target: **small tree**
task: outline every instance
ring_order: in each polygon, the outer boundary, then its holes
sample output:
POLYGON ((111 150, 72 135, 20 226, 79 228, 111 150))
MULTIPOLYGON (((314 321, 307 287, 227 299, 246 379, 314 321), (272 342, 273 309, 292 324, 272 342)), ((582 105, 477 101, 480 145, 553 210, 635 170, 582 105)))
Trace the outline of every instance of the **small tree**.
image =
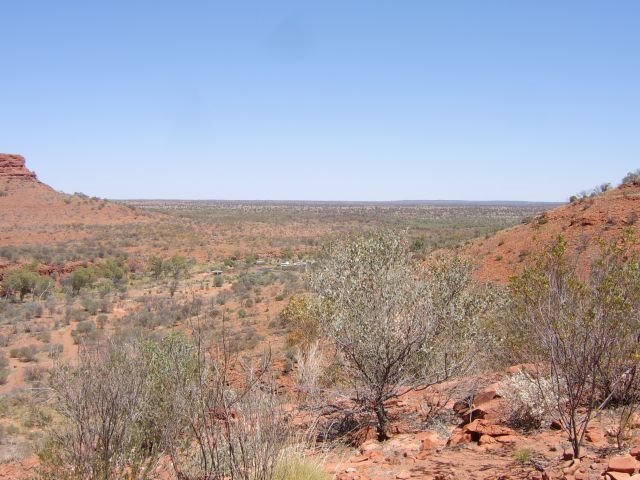
POLYGON ((400 396, 421 384, 433 384, 444 380, 468 365, 471 341, 474 335, 481 312, 486 311, 488 303, 476 300, 482 297, 474 292, 470 280, 469 267, 466 263, 451 257, 444 258, 425 270, 412 263, 407 242, 391 234, 375 234, 356 238, 331 247, 325 260, 314 274, 311 283, 320 301, 320 314, 328 334, 351 374, 352 400, 363 410, 375 414, 378 439, 388 439, 387 430, 388 421, 385 403, 389 399, 400 396), (466 344, 460 352, 460 338, 466 338, 466 344))
POLYGON ((170 459, 176 478, 184 480, 270 480, 290 440, 288 425, 273 388, 268 387, 268 358, 256 369, 247 368, 243 380, 239 363, 229 358, 224 340, 221 351, 208 351, 202 346, 200 332, 196 331, 196 344, 179 334, 171 334, 160 340, 117 337, 91 346, 81 345, 77 365, 56 364, 51 375, 52 403, 65 422, 51 430, 48 443, 41 453, 42 478, 142 480, 156 477, 155 469, 161 456, 170 459))
POLYGON ((313 315, 312 308, 312 299, 307 295, 296 294, 291 297, 287 305, 280 314, 280 319, 283 325, 289 329, 288 342, 291 345, 299 344, 304 350, 308 349, 318 338, 320 334, 320 326, 317 317, 313 315))
POLYGON ((157 256, 153 256, 149 258, 147 263, 147 267, 152 277, 157 280, 161 277, 163 273, 164 265, 162 258, 157 256))
POLYGON ((94 277, 93 272, 90 268, 86 267, 82 267, 73 271, 71 275, 70 280, 71 285, 73 294, 76 295, 84 288, 90 286, 93 281, 94 277))
POLYGON ((187 261, 185 257, 176 255, 172 257, 164 263, 163 269, 170 275, 171 279, 170 278, 169 288, 170 296, 173 297, 178 287, 180 279, 184 276, 187 270, 188 266, 187 261))
POLYGON ((53 430, 48 445, 41 455, 45 478, 67 478, 71 479, 90 478, 101 480, 125 478, 140 479, 147 478, 150 473, 147 468, 157 460, 157 451, 144 449, 142 432, 137 427, 144 416, 150 391, 148 382, 142 372, 139 351, 134 343, 111 343, 81 349, 77 366, 60 365, 53 369, 51 376, 51 386, 56 400, 55 407, 67 421, 67 428, 53 430))
POLYGON ((593 264, 589 278, 585 281, 578 275, 576 265, 568 256, 566 242, 560 237, 537 262, 512 281, 510 286, 512 303, 510 321, 521 360, 535 363, 540 366, 539 379, 549 378, 552 384, 556 411, 572 445, 575 458, 579 457, 584 434, 593 415, 610 401, 618 387, 635 373, 635 342, 640 311, 640 262, 629 257, 628 238, 607 248, 600 259, 593 264))
POLYGON ((35 290, 40 278, 39 275, 24 268, 23 268, 9 272, 3 282, 4 289, 11 294, 17 294, 21 302, 23 301, 25 296, 35 290))

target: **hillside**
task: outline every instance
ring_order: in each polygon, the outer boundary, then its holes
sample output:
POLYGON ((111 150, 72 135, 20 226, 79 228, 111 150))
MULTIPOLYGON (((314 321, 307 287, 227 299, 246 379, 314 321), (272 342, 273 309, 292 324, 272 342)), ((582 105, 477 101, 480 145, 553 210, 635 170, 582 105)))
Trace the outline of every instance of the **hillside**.
POLYGON ((149 215, 132 208, 81 194, 70 195, 58 192, 37 179, 36 174, 27 168, 23 156, 0 153, 0 245, 16 245, 58 242, 86 238, 87 234, 84 227, 92 226, 119 225, 146 221, 149 215))
POLYGON ((478 279, 505 283, 511 276, 519 271, 532 255, 540 252, 543 248, 560 235, 567 240, 570 250, 579 255, 579 264, 584 268, 600 253, 599 240, 610 241, 618 237, 626 229, 630 228, 638 234, 640 223, 638 217, 640 210, 640 185, 628 184, 611 190, 594 197, 573 202, 526 219, 522 224, 499 232, 488 238, 475 240, 463 251, 476 262, 477 269, 476 274, 478 279))

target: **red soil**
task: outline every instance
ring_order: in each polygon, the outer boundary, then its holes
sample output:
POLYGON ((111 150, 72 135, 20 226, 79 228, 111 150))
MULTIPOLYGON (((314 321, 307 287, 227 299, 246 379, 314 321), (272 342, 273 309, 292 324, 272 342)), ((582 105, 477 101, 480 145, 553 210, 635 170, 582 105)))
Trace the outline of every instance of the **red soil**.
POLYGON ((537 216, 528 223, 500 231, 488 239, 477 239, 464 251, 477 265, 476 277, 481 280, 504 283, 527 263, 527 259, 540 252, 560 235, 568 242, 569 252, 579 254, 579 267, 586 268, 600 253, 600 241, 610 242, 620 237, 625 229, 630 229, 638 236, 640 224, 640 185, 624 185, 596 197, 562 206, 537 216))
POLYGON ((26 168, 24 158, 18 155, 0 154, 0 245, 15 245, 44 243, 49 244, 57 242, 87 238, 89 234, 80 227, 96 225, 114 225, 147 221, 150 216, 128 207, 103 200, 76 195, 69 195, 58 192, 38 180, 35 174, 26 168))

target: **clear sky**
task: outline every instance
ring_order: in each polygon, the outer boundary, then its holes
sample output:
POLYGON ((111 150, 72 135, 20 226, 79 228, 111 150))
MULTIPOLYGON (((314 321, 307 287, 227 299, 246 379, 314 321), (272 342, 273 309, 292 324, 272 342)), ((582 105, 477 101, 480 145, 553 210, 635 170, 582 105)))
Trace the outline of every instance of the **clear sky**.
POLYGON ((23 154, 40 179, 60 190, 114 198, 298 199, 329 200, 467 199, 472 200, 566 200, 570 194, 605 181, 617 182, 630 170, 640 167, 640 1, 538 0, 303 1, 87 0, 0 0, 0 151, 23 154))

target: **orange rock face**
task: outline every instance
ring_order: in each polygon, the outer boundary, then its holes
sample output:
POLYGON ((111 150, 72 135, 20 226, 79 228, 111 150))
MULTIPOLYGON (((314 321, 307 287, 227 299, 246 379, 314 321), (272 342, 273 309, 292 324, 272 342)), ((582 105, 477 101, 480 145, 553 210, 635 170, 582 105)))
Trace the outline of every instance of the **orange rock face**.
POLYGON ((4 154, 0 153, 0 177, 8 178, 31 179, 36 179, 36 174, 25 167, 25 158, 23 156, 11 154, 4 154))

